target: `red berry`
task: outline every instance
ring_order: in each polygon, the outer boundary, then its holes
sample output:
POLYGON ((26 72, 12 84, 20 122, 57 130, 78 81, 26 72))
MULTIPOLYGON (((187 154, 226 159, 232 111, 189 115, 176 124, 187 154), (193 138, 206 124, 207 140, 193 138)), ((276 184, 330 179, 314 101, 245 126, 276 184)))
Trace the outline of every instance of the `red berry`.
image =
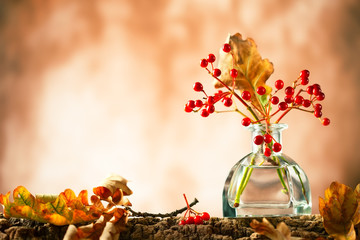
POLYGON ((288 95, 284 97, 284 101, 289 104, 293 102, 294 100, 294 98, 290 95, 288 95))
POLYGON ((230 72, 230 76, 234 78, 236 78, 238 75, 238 71, 235 69, 231 69, 230 72))
POLYGON ((233 103, 232 99, 229 97, 225 97, 223 100, 224 106, 229 107, 230 107, 233 103))
POLYGON ((330 123, 330 119, 326 118, 325 117, 322 121, 322 123, 324 126, 328 126, 330 123))
POLYGON ((262 144, 264 139, 263 136, 259 135, 257 135, 256 137, 255 135, 254 142, 256 145, 261 145, 262 144))
POLYGON ((231 51, 231 47, 230 44, 226 43, 224 44, 222 50, 223 48, 223 51, 227 53, 231 51))
POLYGON ((321 92, 316 96, 317 100, 321 101, 324 100, 325 96, 326 95, 322 92, 321 92))
POLYGON ((184 220, 180 220, 179 225, 186 225, 186 221, 184 220))
POLYGON ((301 85, 307 85, 309 83, 309 79, 306 77, 301 77, 301 85))
POLYGON ((211 218, 210 217, 209 213, 205 212, 203 212, 201 216, 204 221, 207 221, 211 218))
POLYGON ((314 106, 314 110, 316 110, 321 111, 322 109, 322 105, 320 104, 315 104, 314 106))
POLYGON ((322 116, 322 112, 320 110, 316 110, 314 111, 314 115, 316 118, 320 118, 322 116))
POLYGON ((215 62, 216 58, 214 54, 209 54, 207 58, 207 60, 210 64, 211 63, 215 62))
POLYGON ((267 143, 271 143, 272 139, 272 136, 269 134, 265 134, 264 137, 264 142, 267 143))
POLYGON ((293 88, 289 86, 289 88, 288 86, 285 90, 285 94, 289 96, 293 95, 294 93, 294 88, 293 88))
POLYGON ((275 88, 278 90, 282 89, 284 86, 284 82, 282 80, 279 80, 275 81, 275 88))
POLYGON ((282 111, 286 110, 288 108, 288 104, 285 102, 280 102, 278 106, 278 108, 282 111))
POLYGON ((313 86, 308 86, 306 90, 307 93, 311 95, 313 94, 313 86))
POLYGON ((272 152, 270 148, 265 148, 264 153, 265 156, 269 157, 270 156, 272 152))
POLYGON ((294 102, 299 105, 302 105, 304 99, 303 98, 303 97, 298 95, 298 96, 295 97, 294 102))
POLYGON ((209 116, 209 112, 205 109, 204 108, 201 112, 201 116, 204 117, 208 117, 209 116))
POLYGON ((193 108, 190 107, 186 104, 184 108, 185 112, 189 112, 188 113, 193 111, 193 108))
POLYGON ((315 84, 313 85, 313 89, 312 93, 316 96, 320 94, 321 90, 320 85, 319 84, 315 84))
POLYGON ((272 104, 275 105, 279 103, 279 98, 277 96, 273 96, 270 101, 271 101, 272 104))
POLYGON ((241 96, 243 99, 248 101, 249 99, 250 101, 251 96, 250 92, 246 91, 243 91, 241 95, 241 96))
POLYGON ((195 108, 196 107, 195 102, 194 100, 189 100, 187 104, 187 106, 189 106, 191 108, 195 108))
POLYGON ((261 86, 257 88, 256 92, 260 95, 264 95, 266 92, 266 91, 265 87, 261 86))
POLYGON ((194 219, 194 223, 198 225, 203 224, 203 220, 201 216, 200 215, 196 215, 194 219))
POLYGON ((206 109, 210 115, 212 113, 215 111, 215 106, 213 105, 208 105, 206 109))
POLYGON ((246 117, 247 118, 242 119, 242 125, 245 126, 249 126, 251 123, 251 119, 246 117))
POLYGON ((313 88, 319 88, 317 89, 321 90, 321 88, 319 84, 313 84, 313 88))
POLYGON ((300 77, 303 77, 308 78, 310 74, 310 72, 309 71, 305 69, 306 70, 302 70, 300 73, 300 77))
POLYGON ((201 67, 206 68, 208 64, 208 61, 205 59, 201 59, 200 64, 201 67))
POLYGON ((306 108, 310 106, 311 105, 311 101, 307 99, 304 99, 303 104, 302 105, 306 108))
POLYGON ((213 75, 216 77, 219 77, 221 74, 221 70, 217 68, 216 67, 213 71, 213 75))
POLYGON ((195 102, 195 106, 200 108, 204 105, 203 104, 202 100, 196 100, 195 102))
POLYGON ((199 82, 195 82, 194 86, 193 84, 193 89, 198 92, 203 90, 203 85, 199 82))
POLYGON ((195 217, 189 216, 186 220, 186 224, 194 224, 195 223, 194 218, 195 217))
POLYGON ((276 143, 273 144, 272 148, 274 152, 278 152, 281 151, 282 147, 282 145, 281 144, 276 142, 276 143))
POLYGON ((213 96, 209 96, 207 101, 209 105, 213 105, 215 102, 215 98, 213 96))

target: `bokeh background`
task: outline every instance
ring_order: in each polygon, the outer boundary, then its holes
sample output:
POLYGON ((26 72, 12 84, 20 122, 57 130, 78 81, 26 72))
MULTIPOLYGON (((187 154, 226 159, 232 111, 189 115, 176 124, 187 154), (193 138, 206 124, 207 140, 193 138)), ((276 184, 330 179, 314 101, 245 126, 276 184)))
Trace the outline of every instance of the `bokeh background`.
POLYGON ((135 0, 81 1, 63 0, 11 1, 0 1, 0 192, 5 193, 19 185, 24 185, 33 193, 57 194, 70 187, 78 193, 82 188, 90 190, 110 173, 117 173, 127 178, 134 193, 130 198, 134 210, 165 213, 184 206, 183 193, 191 200, 196 197, 200 202, 195 209, 208 212, 213 216, 222 216, 221 195, 224 182, 229 170, 240 158, 249 153, 251 146, 250 134, 241 125, 241 116, 237 114, 217 114, 205 119, 196 114, 185 113, 183 108, 187 100, 201 97, 191 89, 194 81, 202 81, 208 91, 212 92, 212 79, 199 65, 199 60, 211 53, 217 55, 228 34, 237 32, 256 41, 260 54, 274 63, 275 71, 268 82, 271 86, 279 78, 290 84, 302 69, 310 69, 310 83, 319 83, 326 95, 323 114, 331 119, 331 125, 325 128, 313 115, 300 112, 292 112, 283 120, 290 125, 283 138, 284 152, 298 162, 307 173, 312 186, 313 211, 318 214, 318 197, 323 195, 325 189, 335 180, 353 187, 360 182, 359 121, 360 68, 358 59, 360 51, 360 8, 358 0, 294 0, 290 1, 230 0, 135 0))

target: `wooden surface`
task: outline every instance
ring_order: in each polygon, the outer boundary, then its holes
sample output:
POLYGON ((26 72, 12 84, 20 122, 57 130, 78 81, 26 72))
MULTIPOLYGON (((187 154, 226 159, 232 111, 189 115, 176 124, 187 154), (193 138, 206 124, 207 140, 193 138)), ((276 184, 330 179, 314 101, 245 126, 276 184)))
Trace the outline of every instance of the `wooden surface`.
MULTIPOLYGON (((253 218, 238 218, 234 219, 212 218, 206 223, 202 225, 192 225, 178 226, 179 218, 167 218, 163 219, 157 218, 147 217, 145 218, 135 218, 129 219, 127 230, 121 233, 120 239, 131 239, 135 240, 158 239, 174 240, 189 239, 193 240, 200 239, 226 240, 237 239, 249 240, 252 239, 268 239, 265 237, 254 233, 252 229, 249 225, 253 218)), ((22 219, 4 219, 1 214, 0 219, 0 239, 49 239, 53 240, 62 239, 68 226, 59 227, 48 224, 43 224, 28 220, 22 219)), ((321 216, 317 215, 309 215, 311 216, 287 217, 280 217, 266 218, 275 226, 282 221, 286 223, 290 228, 294 237, 300 237, 306 239, 315 239, 318 237, 328 237, 323 227, 321 216)))

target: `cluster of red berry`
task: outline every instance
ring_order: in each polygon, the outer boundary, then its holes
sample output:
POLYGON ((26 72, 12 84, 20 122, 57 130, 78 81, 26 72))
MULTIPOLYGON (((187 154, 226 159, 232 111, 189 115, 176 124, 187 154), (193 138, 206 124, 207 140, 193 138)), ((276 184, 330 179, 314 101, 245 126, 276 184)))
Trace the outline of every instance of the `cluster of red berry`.
MULTIPOLYGON (((220 101, 222 102, 225 107, 231 107, 233 104, 233 99, 234 97, 240 101, 252 114, 254 116, 254 110, 261 114, 262 118, 260 119, 256 117, 255 120, 252 120, 235 107, 234 111, 238 112, 244 116, 242 123, 244 126, 248 126, 252 123, 259 123, 263 122, 270 123, 270 118, 282 110, 284 112, 275 123, 278 123, 291 109, 296 109, 312 113, 317 118, 322 121, 322 125, 326 126, 330 124, 330 120, 326 118, 321 119, 322 113, 322 105, 314 102, 324 100, 325 96, 321 89, 319 84, 310 85, 305 89, 299 89, 300 87, 308 84, 310 72, 306 70, 301 71, 299 77, 289 86, 284 89, 285 95, 283 101, 280 101, 279 97, 275 96, 278 91, 284 88, 284 82, 281 80, 276 80, 275 85, 276 91, 272 94, 268 94, 267 102, 263 106, 263 108, 259 108, 254 104, 252 102, 251 93, 245 90, 239 96, 235 91, 235 82, 239 72, 234 68, 230 69, 229 74, 233 78, 232 86, 229 86, 219 79, 221 75, 221 70, 212 66, 216 59, 215 54, 209 54, 207 58, 201 59, 200 64, 201 67, 206 69, 212 76, 214 78, 222 84, 228 91, 224 92, 220 90, 212 96, 206 93, 201 83, 197 82, 193 85, 193 89, 197 92, 203 92, 205 96, 203 99, 193 100, 189 100, 184 107, 186 112, 200 112, 202 117, 207 117, 211 114, 220 111, 215 111, 215 104, 220 101), (275 113, 270 113, 271 109, 271 105, 277 105, 278 109, 275 113), (309 97, 307 98, 301 95, 304 92, 308 93, 309 97), (314 110, 307 110, 311 105, 314 110), (211 64, 211 70, 207 68, 211 64), (245 103, 250 101, 250 104, 245 103)), ((260 96, 266 94, 267 90, 263 85, 256 88, 256 94, 260 96)), ((223 46, 222 50, 227 53, 231 53, 231 45, 226 43, 223 46)))
POLYGON ((181 220, 179 221, 179 225, 195 224, 199 225, 204 223, 204 221, 208 221, 210 219, 210 215, 206 212, 201 213, 197 212, 191 208, 190 207, 187 200, 185 193, 184 196, 187 205, 187 209, 181 220))

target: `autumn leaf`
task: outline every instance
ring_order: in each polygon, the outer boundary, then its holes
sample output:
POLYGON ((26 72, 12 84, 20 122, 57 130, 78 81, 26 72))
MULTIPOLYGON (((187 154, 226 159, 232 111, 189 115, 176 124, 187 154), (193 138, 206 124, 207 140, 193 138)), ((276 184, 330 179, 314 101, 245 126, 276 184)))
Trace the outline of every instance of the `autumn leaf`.
MULTIPOLYGON (((251 101, 258 109, 263 110, 262 107, 265 103, 267 98, 271 91, 271 87, 264 85, 274 70, 273 65, 268 59, 263 59, 259 53, 256 45, 253 39, 249 38, 243 40, 241 34, 237 33, 234 35, 229 35, 226 43, 229 43, 231 47, 231 53, 226 53, 220 49, 220 53, 218 67, 222 73, 219 79, 228 86, 233 86, 233 79, 230 75, 230 70, 234 68, 238 71, 238 75, 235 80, 235 88, 241 91, 249 91, 251 94, 251 101), (261 96, 255 93, 258 86, 262 86, 266 88, 266 93, 261 96)), ((215 87, 219 88, 224 86, 217 80, 215 82, 215 87)))
POLYGON ((67 233, 65 239, 106 239, 118 239, 120 232, 124 230, 129 216, 130 212, 123 207, 132 205, 124 195, 129 195, 133 192, 127 186, 127 180, 117 175, 112 175, 105 180, 103 185, 94 188, 94 195, 90 196, 90 205, 88 199, 88 191, 82 190, 77 197, 72 189, 67 189, 58 195, 32 195, 24 186, 19 186, 13 190, 13 201, 10 201, 10 191, 6 195, 0 194, 0 203, 4 208, 4 217, 26 218, 45 223, 49 223, 60 226, 65 225, 70 225, 67 233), (72 224, 83 223, 95 222, 78 228, 72 224))
POLYGON ((113 194, 116 190, 117 189, 121 189, 123 192, 125 196, 131 195, 133 193, 131 189, 127 186, 127 182, 129 182, 124 178, 116 174, 112 174, 110 175, 104 179, 100 185, 108 189, 113 194))
POLYGON ((325 229, 328 234, 336 239, 356 239, 356 235, 354 227, 359 222, 360 206, 357 197, 357 191, 354 191, 349 187, 343 184, 337 182, 333 182, 328 189, 325 190, 325 199, 319 197, 319 211, 323 218, 324 226, 325 229))
POLYGON ((262 222, 258 222, 258 221, 254 219, 250 224, 250 225, 254 230, 256 232, 260 234, 264 235, 272 240, 290 240, 291 238, 291 233, 289 228, 286 224, 282 222, 277 225, 276 230, 273 226, 266 218, 262 218, 262 222))

